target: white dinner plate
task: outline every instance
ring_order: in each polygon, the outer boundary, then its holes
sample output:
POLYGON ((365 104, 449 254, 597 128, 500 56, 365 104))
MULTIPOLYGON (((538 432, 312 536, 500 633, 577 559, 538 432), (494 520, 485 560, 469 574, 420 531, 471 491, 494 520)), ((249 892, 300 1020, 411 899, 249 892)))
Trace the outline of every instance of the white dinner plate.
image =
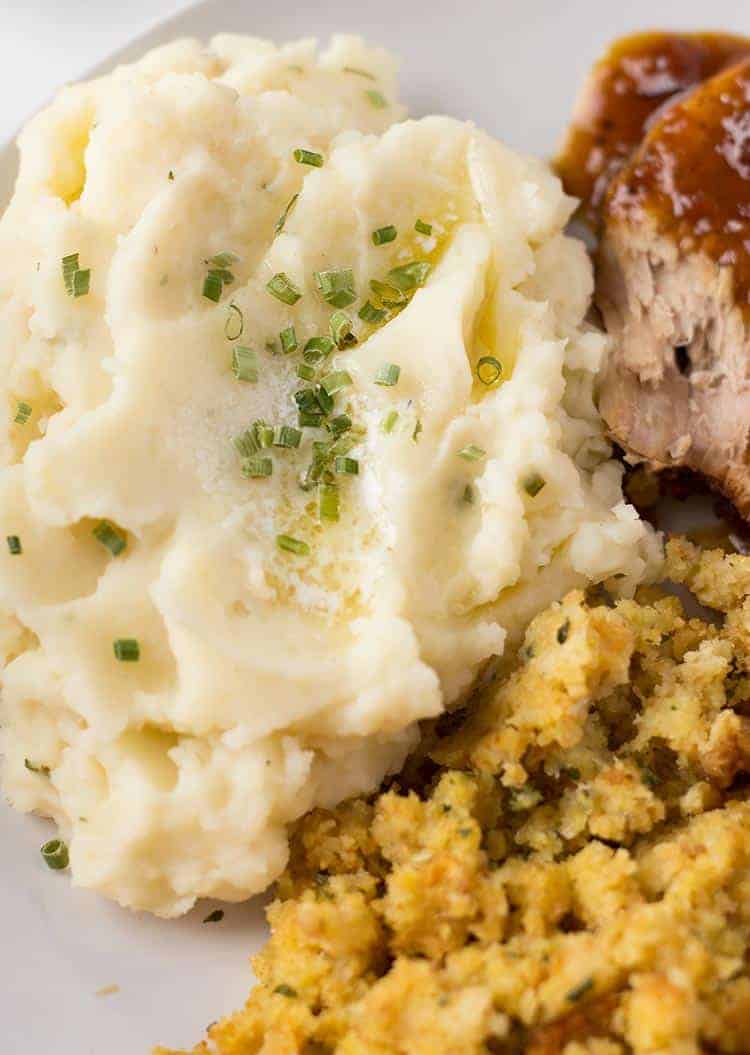
MULTIPOLYGON (((47 871, 37 848, 50 834, 49 826, 0 806, 0 1050, 6 1055, 146 1055, 156 1042, 179 1047, 197 1042, 208 1022, 242 1004, 252 979, 247 959, 265 937, 261 902, 226 906, 225 920, 214 925, 200 922, 214 905, 204 903, 183 920, 167 922, 125 912, 96 895, 72 888, 66 876, 47 871)), ((217 31, 240 31, 281 41, 312 35, 324 41, 336 30, 355 32, 398 53, 402 60, 403 96, 415 116, 437 111, 472 119, 516 148, 548 155, 555 149, 584 71, 612 37, 639 28, 726 28, 750 33, 750 14, 744 0, 632 0, 627 4, 605 0, 430 0, 329 0, 312 3, 296 0, 207 0, 159 26, 102 63, 96 73, 180 35, 208 38, 217 31)), ((8 196, 15 168, 15 149, 9 145, 0 151, 0 203, 8 196)))

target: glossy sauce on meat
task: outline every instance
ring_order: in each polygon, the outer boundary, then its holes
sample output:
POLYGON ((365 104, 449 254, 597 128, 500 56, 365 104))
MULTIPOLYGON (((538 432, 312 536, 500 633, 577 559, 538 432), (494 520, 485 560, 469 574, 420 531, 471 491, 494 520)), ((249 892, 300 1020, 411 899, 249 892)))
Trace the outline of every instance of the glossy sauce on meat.
POLYGON ((750 308, 750 58, 709 80, 681 100, 669 107, 648 133, 641 146, 606 195, 603 212, 608 221, 636 219, 645 212, 658 233, 672 238, 683 254, 700 251, 722 267, 733 267, 734 298, 746 313, 750 308))
POLYGON ((579 101, 570 130, 556 165, 567 191, 583 201, 586 217, 595 227, 608 184, 627 162, 641 142, 650 120, 671 100, 750 54, 750 38, 718 33, 685 34, 643 33, 618 40, 595 67, 579 101))

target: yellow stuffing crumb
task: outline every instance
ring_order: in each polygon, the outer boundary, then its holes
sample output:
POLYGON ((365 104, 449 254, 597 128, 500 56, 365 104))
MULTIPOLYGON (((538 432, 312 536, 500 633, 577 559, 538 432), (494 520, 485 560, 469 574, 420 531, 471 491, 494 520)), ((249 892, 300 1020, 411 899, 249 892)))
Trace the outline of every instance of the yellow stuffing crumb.
POLYGON ((634 601, 595 604, 576 591, 533 620, 516 663, 506 663, 466 710, 425 727, 422 745, 396 783, 368 799, 354 799, 332 812, 316 811, 298 823, 290 862, 268 914, 273 936, 253 963, 259 980, 244 1009, 212 1027, 194 1055, 748 1055, 750 1048, 750 748, 750 558, 705 550, 675 539, 667 547, 669 579, 687 585, 702 603, 724 614, 722 622, 688 618, 678 600, 650 587, 634 601))

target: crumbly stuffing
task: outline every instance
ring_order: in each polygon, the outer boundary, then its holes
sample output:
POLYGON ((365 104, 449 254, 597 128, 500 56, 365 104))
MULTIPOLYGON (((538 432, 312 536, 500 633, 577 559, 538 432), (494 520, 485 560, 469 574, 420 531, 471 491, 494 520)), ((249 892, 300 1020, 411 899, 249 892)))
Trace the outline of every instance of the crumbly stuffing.
POLYGON ((573 592, 532 621, 516 661, 504 660, 472 706, 426 728, 421 748, 397 781, 373 798, 352 800, 333 812, 315 811, 298 824, 290 862, 268 914, 273 936, 253 963, 259 980, 244 1009, 215 1025, 193 1055, 609 1055, 741 1055, 750 1052, 750 589, 750 558, 673 540, 667 547, 667 575, 714 611, 691 619, 678 598, 654 587, 618 604, 573 592))

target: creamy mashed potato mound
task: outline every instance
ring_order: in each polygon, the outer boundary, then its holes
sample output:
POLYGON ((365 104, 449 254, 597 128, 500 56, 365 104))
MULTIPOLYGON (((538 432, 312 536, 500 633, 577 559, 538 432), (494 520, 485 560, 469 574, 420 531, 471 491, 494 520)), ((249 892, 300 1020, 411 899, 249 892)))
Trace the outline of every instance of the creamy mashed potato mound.
POLYGON ((133 907, 176 916, 204 895, 237 901, 263 889, 286 866, 288 825, 304 812, 373 788, 414 746, 417 720, 435 715, 467 693, 483 664, 541 608, 570 588, 605 580, 627 593, 659 565, 659 546, 622 497, 620 468, 610 458, 592 396, 606 339, 584 322, 593 286, 584 246, 562 234, 573 205, 544 164, 517 155, 469 125, 441 117, 405 122, 389 57, 345 36, 320 54, 306 41, 279 48, 255 39, 220 35, 207 48, 181 41, 97 81, 68 89, 23 132, 19 183, 0 227, 1 519, 9 543, 0 556, 4 787, 16 807, 52 816, 69 844, 73 880, 133 907))

